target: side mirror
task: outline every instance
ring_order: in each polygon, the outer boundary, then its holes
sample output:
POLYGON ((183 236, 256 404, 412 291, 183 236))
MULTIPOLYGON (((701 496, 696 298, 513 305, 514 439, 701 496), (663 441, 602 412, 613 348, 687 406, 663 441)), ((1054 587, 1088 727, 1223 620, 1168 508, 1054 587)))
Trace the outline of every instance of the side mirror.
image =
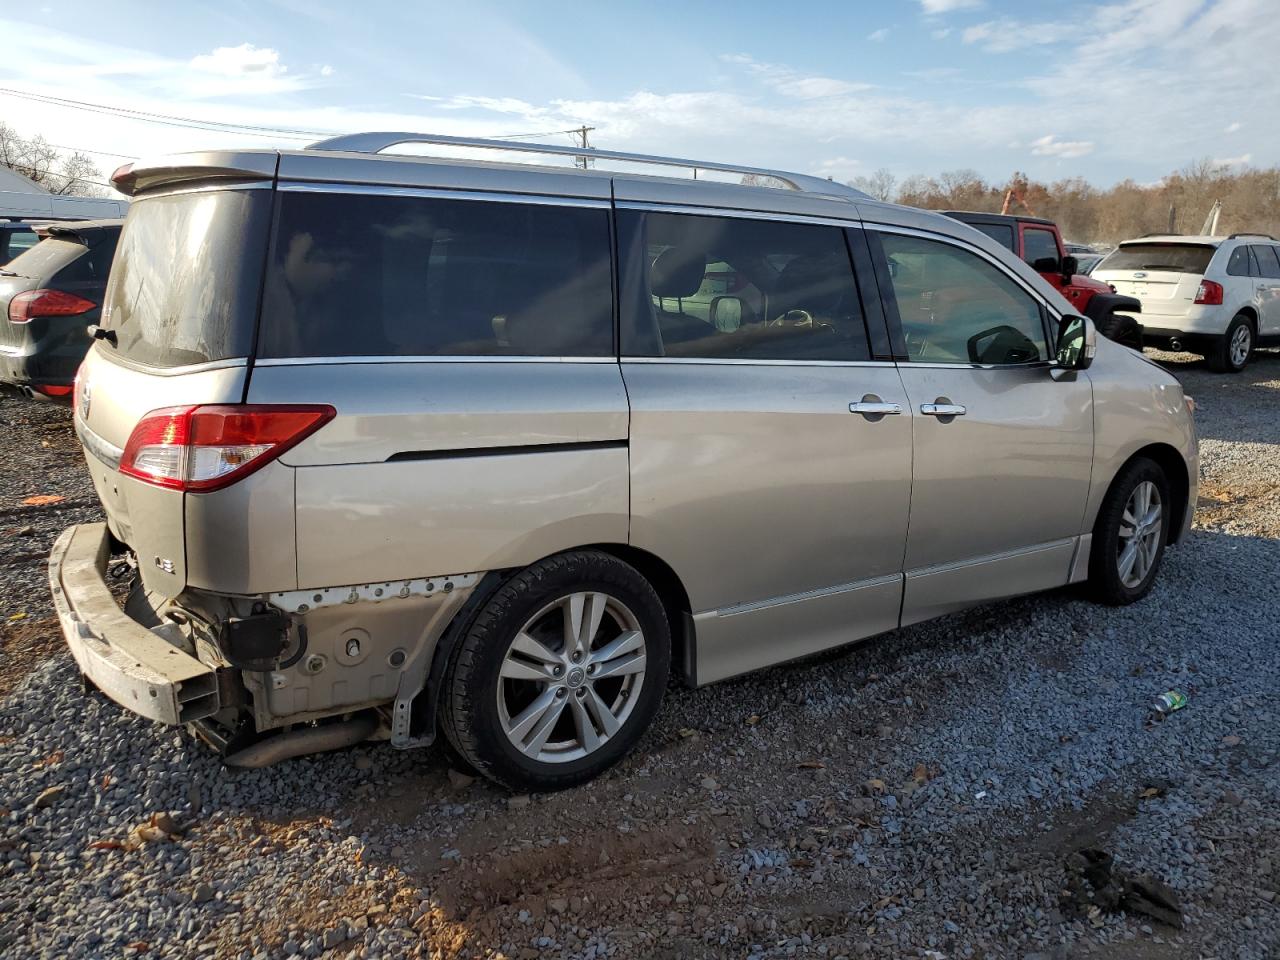
POLYGON ((1062 262, 1056 257, 1043 257, 1037 259, 1032 262, 1032 267, 1036 272, 1044 274, 1059 273, 1062 269, 1062 262))
POLYGON ((1065 315, 1060 322, 1056 347, 1056 365, 1060 368, 1070 370, 1084 370, 1089 368, 1096 354, 1097 338, 1095 326, 1089 318, 1076 315, 1065 315))
POLYGON ((1062 275, 1068 280, 1079 272, 1079 261, 1075 256, 1067 255, 1062 258, 1061 265, 1062 275))

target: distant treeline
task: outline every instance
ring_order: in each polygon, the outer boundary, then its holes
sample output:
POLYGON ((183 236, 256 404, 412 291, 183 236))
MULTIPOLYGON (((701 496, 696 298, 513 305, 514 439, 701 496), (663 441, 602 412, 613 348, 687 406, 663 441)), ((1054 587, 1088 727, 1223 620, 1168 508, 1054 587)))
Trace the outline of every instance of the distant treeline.
MULTIPOLYGON (((1152 233, 1169 231, 1171 208, 1175 233, 1199 233, 1216 199, 1223 203, 1217 231, 1221 236, 1237 232, 1258 232, 1280 237, 1280 167, 1236 169, 1204 159, 1168 176, 1156 184, 1140 184, 1127 179, 1104 191, 1077 177, 1045 184, 1017 173, 1005 184, 988 183, 974 170, 947 171, 937 177, 911 176, 900 182, 886 169, 850 182, 854 186, 882 199, 929 209, 956 209, 999 212, 1010 186, 1019 192, 1035 215, 1055 220, 1069 241, 1110 244, 1152 233)), ((1014 199, 1009 212, 1023 214, 1029 210, 1014 199)))

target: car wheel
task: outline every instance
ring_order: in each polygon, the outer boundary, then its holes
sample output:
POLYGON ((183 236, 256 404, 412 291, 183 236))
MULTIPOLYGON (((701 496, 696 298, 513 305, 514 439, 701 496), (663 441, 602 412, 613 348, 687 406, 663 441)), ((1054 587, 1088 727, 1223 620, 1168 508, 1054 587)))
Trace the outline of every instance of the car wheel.
POLYGON ((1128 465, 1114 481, 1102 505, 1094 528, 1090 559, 1090 584, 1095 599, 1110 605, 1125 605, 1143 598, 1152 588, 1161 563, 1168 536, 1172 505, 1168 480, 1160 465, 1146 458, 1138 458, 1128 465))
POLYGON ((612 555, 594 551, 579 551, 548 558, 522 571, 502 586, 479 612, 457 649, 442 688, 442 726, 449 741, 475 770, 512 790, 543 791, 567 788, 598 776, 633 748, 656 714, 667 683, 671 643, 669 625, 662 603, 651 585, 632 567, 612 555))
POLYGON ((1217 372, 1239 372, 1243 370, 1251 358, 1255 346, 1256 338, 1253 322, 1246 314, 1240 313, 1233 318, 1224 335, 1216 340, 1206 357, 1211 368, 1217 372))
POLYGON ((1141 352, 1143 348, 1142 333, 1141 325, 1129 315, 1110 313, 1100 321, 1097 327, 1098 333, 1117 343, 1135 350, 1141 352))

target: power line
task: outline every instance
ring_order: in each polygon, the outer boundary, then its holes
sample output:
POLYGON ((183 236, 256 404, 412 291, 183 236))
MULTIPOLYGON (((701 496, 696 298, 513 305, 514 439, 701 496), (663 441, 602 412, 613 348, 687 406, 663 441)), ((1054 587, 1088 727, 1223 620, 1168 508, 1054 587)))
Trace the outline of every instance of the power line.
POLYGON ((336 135, 330 131, 310 131, 287 128, 275 128, 246 124, 235 124, 218 121, 206 121, 83 101, 74 100, 0 87, 0 93, 34 102, 108 115, 123 116, 141 121, 163 125, 251 136, 269 135, 287 139, 309 140, 318 137, 328 137, 336 135))

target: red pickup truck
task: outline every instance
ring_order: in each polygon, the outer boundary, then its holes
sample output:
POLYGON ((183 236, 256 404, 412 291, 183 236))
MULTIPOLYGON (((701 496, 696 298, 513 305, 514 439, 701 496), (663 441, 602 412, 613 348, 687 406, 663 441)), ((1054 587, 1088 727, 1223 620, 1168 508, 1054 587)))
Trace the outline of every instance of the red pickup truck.
POLYGON ((1101 335, 1137 350, 1142 350, 1142 326, 1130 315, 1141 313, 1141 303, 1136 298, 1117 294, 1111 286, 1077 273, 1077 258, 1066 253, 1060 231, 1054 222, 1041 218, 966 211, 946 211, 945 215, 969 224, 1022 258, 1071 303, 1078 312, 1090 318, 1101 335))

